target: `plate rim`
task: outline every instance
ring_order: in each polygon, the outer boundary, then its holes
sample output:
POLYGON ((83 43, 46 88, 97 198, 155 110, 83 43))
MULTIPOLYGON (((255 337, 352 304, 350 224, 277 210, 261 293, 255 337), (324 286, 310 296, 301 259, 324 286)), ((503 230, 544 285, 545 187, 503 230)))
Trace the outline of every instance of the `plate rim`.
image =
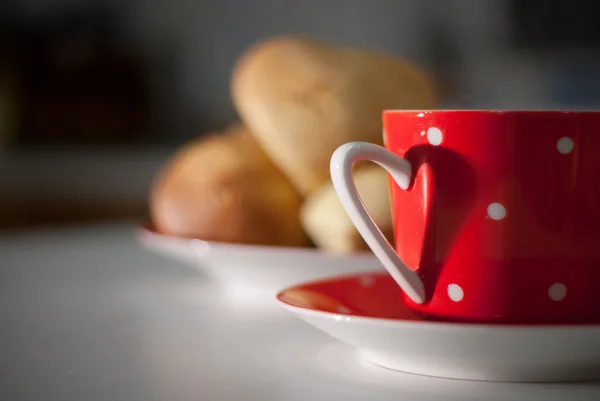
POLYGON ((192 244, 201 244, 215 250, 230 250, 254 252, 267 252, 271 254, 275 253, 312 255, 316 255, 334 260, 361 259, 366 261, 373 260, 377 260, 373 254, 368 251, 358 252, 350 254, 339 254, 323 251, 315 247, 293 247, 266 245, 256 245, 240 243, 211 241, 201 239, 172 235, 161 233, 154 228, 151 223, 146 223, 141 225, 136 228, 136 233, 140 236, 166 240, 172 243, 177 242, 192 244))

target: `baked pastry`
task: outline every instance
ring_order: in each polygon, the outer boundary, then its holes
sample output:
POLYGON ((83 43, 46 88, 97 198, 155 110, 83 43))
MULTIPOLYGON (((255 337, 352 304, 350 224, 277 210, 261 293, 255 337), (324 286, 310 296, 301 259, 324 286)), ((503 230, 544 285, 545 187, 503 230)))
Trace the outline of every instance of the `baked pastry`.
POLYGON ((303 37, 278 37, 255 45, 242 55, 234 69, 232 80, 232 96, 238 113, 269 155, 303 195, 307 196, 329 180, 329 160, 335 149, 346 142, 363 141, 383 144, 381 114, 383 109, 429 109, 435 106, 433 90, 425 75, 414 65, 398 57, 332 45, 303 37))
MULTIPOLYGON (((332 183, 328 182, 304 200, 301 212, 301 219, 303 226, 315 244, 323 250, 336 253, 349 253, 368 249, 368 247, 349 218, 338 197, 332 183)), ((393 236, 393 228, 390 201, 388 173, 381 167, 369 164, 354 172, 355 183, 363 202, 375 222, 387 238, 391 240, 393 236)))
POLYGON ((151 193, 151 215, 157 230, 165 234, 225 242, 266 245, 293 246, 307 246, 309 241, 300 223, 299 214, 302 198, 279 169, 272 162, 248 130, 242 126, 236 126, 221 134, 199 139, 183 147, 164 167, 157 177, 151 193))

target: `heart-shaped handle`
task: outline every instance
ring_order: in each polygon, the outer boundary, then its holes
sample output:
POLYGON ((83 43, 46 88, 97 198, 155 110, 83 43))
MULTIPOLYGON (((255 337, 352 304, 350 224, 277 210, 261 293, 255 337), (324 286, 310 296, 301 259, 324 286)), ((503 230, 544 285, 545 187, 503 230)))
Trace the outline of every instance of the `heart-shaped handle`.
POLYGON ((352 142, 340 146, 333 154, 330 165, 330 171, 333 184, 340 200, 349 217, 369 247, 408 297, 415 303, 420 304, 424 303, 426 298, 423 282, 416 272, 406 266, 372 219, 359 196, 352 174, 353 165, 359 161, 368 160, 374 162, 388 171, 400 188, 406 190, 410 185, 412 174, 412 167, 408 161, 377 145, 364 142, 352 142))

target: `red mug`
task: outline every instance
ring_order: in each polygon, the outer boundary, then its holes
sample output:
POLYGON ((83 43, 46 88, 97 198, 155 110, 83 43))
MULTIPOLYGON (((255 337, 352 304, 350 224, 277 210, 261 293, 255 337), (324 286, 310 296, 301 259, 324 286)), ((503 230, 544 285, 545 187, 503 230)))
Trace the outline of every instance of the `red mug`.
POLYGON ((365 142, 348 143, 337 149, 331 158, 331 177, 339 197, 349 216, 366 242, 403 291, 403 299, 413 310, 436 317, 461 321, 538 323, 600 321, 600 112, 522 111, 387 111, 383 113, 385 148, 365 142), (361 202, 352 178, 352 165, 361 160, 374 161, 389 172, 394 228, 395 248, 391 246, 376 226, 361 202))

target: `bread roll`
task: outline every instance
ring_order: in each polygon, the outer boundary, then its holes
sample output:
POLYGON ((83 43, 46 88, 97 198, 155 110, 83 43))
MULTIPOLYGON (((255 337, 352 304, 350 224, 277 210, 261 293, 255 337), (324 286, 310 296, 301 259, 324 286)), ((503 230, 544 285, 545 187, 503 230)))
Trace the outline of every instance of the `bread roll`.
POLYGON ((239 114, 270 156, 305 197, 329 180, 329 160, 335 149, 344 143, 352 141, 364 141, 383 144, 381 114, 384 109, 428 109, 435 106, 431 85, 418 69, 401 58, 331 45, 304 37, 282 37, 265 41, 250 48, 238 61, 232 76, 232 97, 239 114))
POLYGON ((244 127, 235 127, 228 132, 192 142, 179 151, 157 176, 151 195, 151 211, 154 224, 159 231, 166 234, 215 241, 252 244, 288 246, 304 246, 309 243, 299 221, 299 211, 302 200, 291 184, 267 156, 250 133, 244 127))
MULTIPOLYGON (((335 253, 348 253, 368 249, 366 244, 352 223, 342 205, 331 182, 328 182, 306 199, 301 211, 301 221, 306 231, 318 247, 324 250, 335 253)), ((362 200, 373 219, 387 238, 391 240, 393 235, 393 228, 390 201, 388 172, 376 165, 367 165, 354 172, 355 182, 362 200)))

